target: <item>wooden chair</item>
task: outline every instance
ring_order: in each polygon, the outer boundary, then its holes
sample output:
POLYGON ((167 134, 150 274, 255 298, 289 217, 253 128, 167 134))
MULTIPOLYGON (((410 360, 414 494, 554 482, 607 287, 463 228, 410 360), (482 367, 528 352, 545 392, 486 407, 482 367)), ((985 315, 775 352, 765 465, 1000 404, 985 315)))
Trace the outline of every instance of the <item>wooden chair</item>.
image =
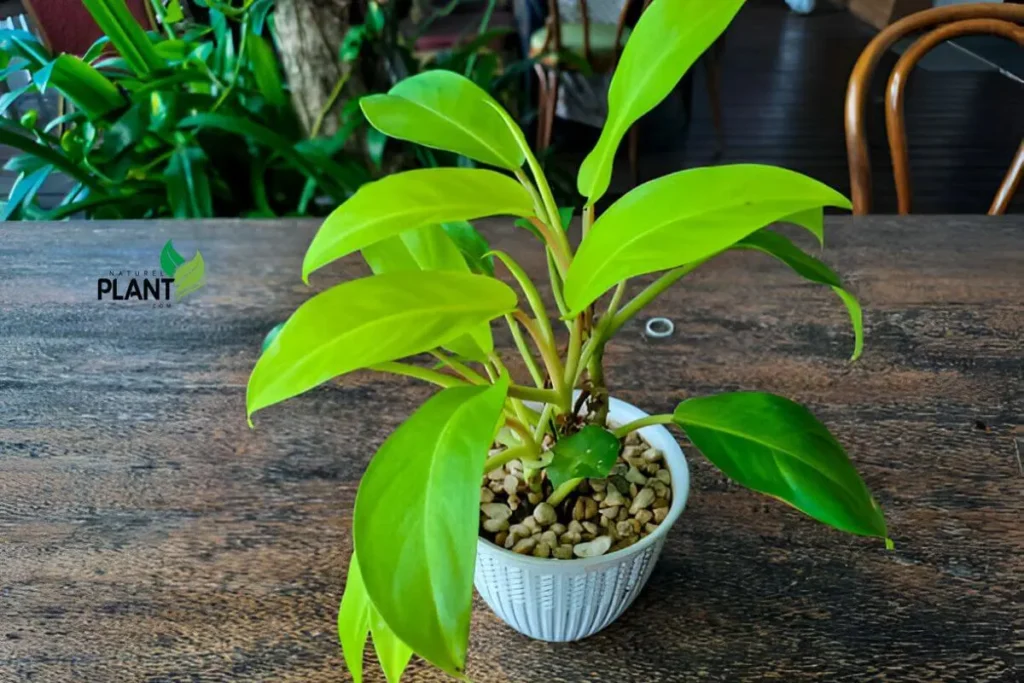
MULTIPOLYGON (((869 44, 856 63, 850 78, 847 92, 845 114, 846 138, 854 214, 868 214, 871 209, 871 168, 865 132, 864 112, 872 75, 880 60, 895 42, 916 31, 928 31, 902 55, 890 75, 886 95, 886 127, 893 165, 900 214, 908 214, 911 209, 911 187, 903 104, 909 71, 931 50, 944 41, 967 35, 988 34, 1004 37, 1024 45, 1024 5, 1013 4, 982 3, 939 7, 922 11, 903 18, 882 31, 869 44)), ((990 215, 1004 214, 1024 173, 1024 142, 1023 140, 988 211, 990 215)))

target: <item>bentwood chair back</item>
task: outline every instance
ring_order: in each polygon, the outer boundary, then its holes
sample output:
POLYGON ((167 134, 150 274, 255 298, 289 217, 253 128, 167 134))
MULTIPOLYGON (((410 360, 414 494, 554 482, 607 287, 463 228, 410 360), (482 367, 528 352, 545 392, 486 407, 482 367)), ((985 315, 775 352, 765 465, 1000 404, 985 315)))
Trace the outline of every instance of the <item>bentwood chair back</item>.
MULTIPOLYGON (((927 31, 900 57, 889 78, 885 104, 886 126, 896 186, 899 214, 908 214, 911 210, 911 186, 904 109, 905 93, 910 72, 924 56, 942 42, 967 35, 989 34, 1009 39, 1024 47, 1024 4, 982 3, 939 7, 912 14, 896 22, 879 33, 866 48, 855 65, 848 86, 845 111, 846 141, 853 199, 854 214, 870 213, 872 184, 870 162, 865 130, 865 107, 873 73, 883 55, 899 40, 913 33, 927 31)), ((1022 140, 1008 171, 991 204, 988 213, 993 215, 1004 214, 1024 174, 1024 140, 1022 140)))

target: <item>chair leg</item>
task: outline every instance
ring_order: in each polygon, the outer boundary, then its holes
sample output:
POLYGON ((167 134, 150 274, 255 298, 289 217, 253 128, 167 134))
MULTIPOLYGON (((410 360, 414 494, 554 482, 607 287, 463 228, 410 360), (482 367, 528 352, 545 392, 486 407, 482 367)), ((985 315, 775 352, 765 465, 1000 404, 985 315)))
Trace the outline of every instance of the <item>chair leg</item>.
POLYGON ((719 76, 720 68, 718 49, 713 45, 704 58, 708 94, 716 136, 716 155, 723 154, 725 146, 725 136, 723 110, 720 98, 719 76))
POLYGON ((629 162, 633 187, 636 187, 639 183, 638 152, 638 126, 635 122, 629 131, 628 152, 629 162))
POLYGON ((539 63, 534 65, 534 70, 538 77, 538 88, 536 128, 536 145, 538 154, 544 150, 545 124, 547 118, 548 98, 549 100, 547 73, 543 66, 539 63))
POLYGON ((988 212, 989 215, 1004 215, 1024 175, 1024 140, 1020 146, 1002 183, 999 188, 988 212))

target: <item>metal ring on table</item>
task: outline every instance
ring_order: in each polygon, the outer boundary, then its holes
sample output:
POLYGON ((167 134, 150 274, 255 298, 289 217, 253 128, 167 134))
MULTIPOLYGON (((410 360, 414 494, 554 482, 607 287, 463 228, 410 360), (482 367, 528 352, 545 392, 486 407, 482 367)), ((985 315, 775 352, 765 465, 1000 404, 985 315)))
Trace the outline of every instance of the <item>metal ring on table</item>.
POLYGON ((663 338, 671 336, 674 331, 674 324, 670 319, 663 317, 656 317, 648 320, 645 326, 645 334, 651 338, 663 338))

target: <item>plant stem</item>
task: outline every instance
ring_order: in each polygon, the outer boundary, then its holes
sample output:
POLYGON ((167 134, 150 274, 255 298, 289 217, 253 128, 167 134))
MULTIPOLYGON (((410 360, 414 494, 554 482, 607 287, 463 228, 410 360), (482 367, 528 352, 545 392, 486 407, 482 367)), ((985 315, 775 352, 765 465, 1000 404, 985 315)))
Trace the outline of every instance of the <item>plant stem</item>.
POLYGON ((414 378, 429 382, 446 388, 467 385, 464 381, 459 378, 429 369, 400 362, 386 362, 371 366, 370 369, 414 378))
POLYGON ((571 402, 571 391, 575 387, 577 375, 577 371, 581 357, 581 350, 584 322, 582 316, 577 316, 574 321, 570 331, 570 337, 566 361, 565 387, 570 392, 569 399, 571 402))
POLYGON ((525 445, 512 448, 506 449, 488 458, 485 462, 483 472, 485 474, 501 467, 511 461, 523 457, 532 453, 531 447, 525 445))
POLYGON ((530 446, 539 452, 537 445, 529 428, 517 419, 506 416, 505 421, 507 426, 523 438, 524 444, 530 446))
MULTIPOLYGON (((527 330, 538 349, 544 362, 548 376, 551 380, 554 391, 560 398, 555 401, 561 405, 564 392, 562 387, 564 374, 564 370, 553 342, 549 344, 537 330, 532 321, 522 311, 518 310, 511 315, 527 330)), ((568 406, 562 406, 567 410, 568 406)))
POLYGON ((534 433, 534 440, 541 444, 543 437, 547 430, 550 419, 555 407, 552 403, 548 403, 543 409, 538 420, 534 433))
POLYGON ((232 74, 231 81, 226 87, 211 108, 211 112, 215 112, 222 105, 236 85, 240 77, 240 73, 248 35, 248 24, 244 22, 241 26, 241 37, 234 67, 232 74))
POLYGON ((525 295, 537 321, 540 326, 540 332, 543 336, 546 343, 553 346, 555 342, 552 327, 545 308, 544 302, 532 281, 519 264, 508 254, 499 250, 492 250, 493 254, 500 259, 519 284, 525 295))
POLYGON ((433 350, 428 353, 443 363, 469 382, 475 384, 487 384, 489 381, 471 368, 452 357, 438 350, 433 350))
POLYGON ((336 83, 324 105, 318 115, 310 131, 309 138, 314 138, 318 135, 327 116, 341 94, 351 75, 351 68, 342 64, 343 73, 336 83))
POLYGON ((572 258, 572 251, 565 230, 562 228, 557 207, 546 180, 532 151, 526 146, 524 150, 529 165, 540 190, 540 202, 537 198, 537 192, 527 176, 521 169, 515 172, 516 176, 528 191, 534 200, 539 218, 544 227, 534 222, 534 224, 541 232, 554 254, 560 275, 564 278, 572 258))
POLYGON ((586 237, 594 221, 595 208, 592 204, 588 204, 583 207, 582 224, 582 238, 586 237))
POLYGON ((547 498, 547 502, 552 506, 556 506, 562 502, 583 480, 583 478, 575 478, 566 481, 554 490, 552 494, 547 498))
POLYGON ((647 305, 657 296, 677 281, 704 263, 707 259, 691 263, 669 270, 638 294, 617 312, 609 325, 606 333, 608 337, 612 336, 621 326, 647 305))
POLYGON ((543 375, 537 365, 536 360, 533 354, 522 335, 519 325, 511 315, 506 314, 505 319, 511 332, 517 348, 524 361, 537 388, 544 388, 544 380, 543 375))
MULTIPOLYGON (((551 283, 553 296, 560 315, 564 318, 568 315, 569 311, 564 299, 563 286, 563 282, 557 268, 554 254, 550 248, 545 250, 550 282, 551 283)), ((566 326, 571 329, 571 324, 566 320, 566 326)))
POLYGON ((673 416, 668 414, 661 414, 638 419, 612 430, 613 435, 617 438, 622 439, 630 433, 640 428, 652 425, 665 424, 669 424, 673 422, 673 416))
POLYGON ((555 391, 547 389, 540 389, 513 384, 509 386, 508 395, 514 398, 547 403, 553 403, 557 404, 563 397, 555 391))

